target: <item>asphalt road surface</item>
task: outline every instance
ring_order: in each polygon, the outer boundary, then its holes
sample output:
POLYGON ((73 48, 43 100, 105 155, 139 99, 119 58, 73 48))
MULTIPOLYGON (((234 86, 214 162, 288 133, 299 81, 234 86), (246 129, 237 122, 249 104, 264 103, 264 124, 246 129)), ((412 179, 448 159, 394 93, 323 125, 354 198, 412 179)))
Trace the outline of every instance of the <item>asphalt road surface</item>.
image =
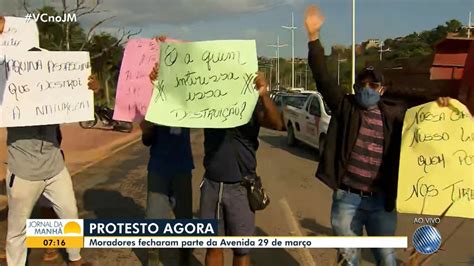
MULTIPOLYGON (((332 191, 313 177, 317 166, 317 151, 302 145, 289 148, 286 144, 286 133, 262 129, 260 137, 261 143, 258 153, 258 173, 262 176, 265 187, 269 192, 272 201, 267 210, 257 213, 257 234, 272 236, 292 236, 296 235, 319 236, 333 235, 330 226, 330 211, 332 191)), ((143 218, 145 213, 146 187, 146 166, 148 159, 148 149, 140 144, 136 143, 77 175, 73 179, 81 218, 143 218)), ((474 220, 447 218, 438 227, 445 241, 441 251, 430 259, 428 265, 472 265, 471 259, 474 255, 474 220)), ((335 261, 336 251, 332 249, 256 249, 251 252, 252 265, 333 265, 335 261)), ((146 260, 146 251, 142 249, 87 249, 82 251, 84 258, 99 265, 142 265, 146 260)), ((194 131, 192 135, 193 154, 196 167, 193 173, 193 210, 197 218, 199 203, 199 186, 203 173, 203 131, 194 131)), ((415 216, 399 214, 397 235, 409 235, 409 242, 416 226, 413 222, 415 216)), ((63 260, 53 263, 41 263, 42 250, 33 250, 29 257, 30 265, 64 265, 63 260)), ((173 265, 177 254, 176 250, 165 250, 162 255, 165 265, 173 265)), ((204 250, 198 249, 194 251, 193 265, 202 265, 204 260, 204 250)), ((374 265, 370 250, 363 250, 363 265, 374 265)), ((398 250, 397 254, 401 264, 408 256, 408 251, 398 250)), ((1 229, 0 237, 5 237, 6 221, 0 223, 1 229)), ((230 251, 226 251, 226 265, 231 265, 230 251)))

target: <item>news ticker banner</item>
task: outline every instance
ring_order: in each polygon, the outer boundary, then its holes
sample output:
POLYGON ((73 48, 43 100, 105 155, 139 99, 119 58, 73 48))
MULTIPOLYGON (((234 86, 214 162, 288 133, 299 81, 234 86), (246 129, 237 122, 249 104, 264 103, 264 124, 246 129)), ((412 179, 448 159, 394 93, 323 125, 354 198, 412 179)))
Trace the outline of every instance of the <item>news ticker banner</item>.
POLYGON ((90 219, 28 219, 26 233, 26 247, 31 248, 407 248, 407 236, 381 237, 322 237, 318 236, 304 237, 277 236, 227 237, 217 237, 217 220, 112 220, 90 219))

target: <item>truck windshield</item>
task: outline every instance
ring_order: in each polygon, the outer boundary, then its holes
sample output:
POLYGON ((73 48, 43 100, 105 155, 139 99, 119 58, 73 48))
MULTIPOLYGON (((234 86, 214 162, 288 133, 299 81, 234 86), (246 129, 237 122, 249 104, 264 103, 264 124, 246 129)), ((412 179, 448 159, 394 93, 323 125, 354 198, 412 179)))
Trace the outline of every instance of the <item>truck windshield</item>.
POLYGON ((297 108, 301 108, 303 107, 305 102, 308 97, 309 96, 301 95, 294 95, 290 96, 286 96, 284 99, 284 104, 290 106, 297 108))

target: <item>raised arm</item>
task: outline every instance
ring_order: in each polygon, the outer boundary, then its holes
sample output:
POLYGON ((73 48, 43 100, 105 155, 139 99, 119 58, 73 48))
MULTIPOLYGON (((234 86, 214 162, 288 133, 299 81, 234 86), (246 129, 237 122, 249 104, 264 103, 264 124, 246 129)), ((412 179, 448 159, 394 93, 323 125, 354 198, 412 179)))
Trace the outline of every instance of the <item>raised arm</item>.
POLYGON ((308 46, 309 50, 308 55, 308 64, 311 70, 319 92, 323 95, 324 99, 327 103, 331 110, 336 111, 339 104, 342 100, 345 93, 343 89, 338 86, 334 80, 332 80, 328 72, 326 62, 326 58, 324 54, 324 50, 319 39, 320 31, 325 19, 319 8, 315 5, 311 5, 306 9, 305 16, 305 25, 307 32, 309 41, 308 46))
POLYGON ((277 108, 273 102, 268 95, 267 90, 267 84, 263 73, 258 72, 255 80, 255 84, 257 89, 259 93, 259 99, 262 106, 262 110, 258 114, 259 124, 264 127, 271 129, 278 130, 283 130, 283 125, 284 125, 282 117, 279 112, 277 108))
POLYGON ((4 30, 5 20, 6 19, 2 16, 0 16, 0 34, 2 34, 4 30))

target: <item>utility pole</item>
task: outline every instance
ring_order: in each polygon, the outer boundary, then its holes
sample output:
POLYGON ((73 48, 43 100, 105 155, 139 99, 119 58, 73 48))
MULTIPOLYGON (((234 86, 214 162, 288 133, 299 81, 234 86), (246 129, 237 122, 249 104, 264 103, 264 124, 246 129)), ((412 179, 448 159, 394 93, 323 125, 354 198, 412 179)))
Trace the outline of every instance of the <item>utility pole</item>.
POLYGON ((355 0, 352 0, 352 66, 351 71, 352 77, 352 81, 351 86, 353 94, 354 92, 353 86, 355 83, 355 71, 356 61, 355 63, 356 57, 355 55, 356 51, 356 40, 355 36, 356 32, 356 21, 355 17, 356 11, 356 7, 355 0))
POLYGON ((272 79, 273 65, 271 61, 270 63, 270 69, 269 80, 270 92, 272 89, 272 79))
POLYGON ((305 67, 305 90, 306 90, 310 89, 308 87, 308 65, 306 62, 305 67))
POLYGON ((294 63, 294 58, 295 60, 294 53, 294 32, 297 28, 294 24, 294 14, 292 11, 292 17, 291 26, 282 26, 282 28, 286 29, 291 30, 292 42, 292 88, 296 87, 295 86, 295 80, 294 63))
POLYGON ((340 53, 338 53, 337 64, 337 75, 338 85, 340 85, 340 63, 343 62, 347 61, 347 59, 340 59, 340 53))
POLYGON ((279 91, 280 87, 280 52, 280 48, 288 46, 287 44, 281 44, 280 42, 279 35, 277 35, 277 40, 276 44, 269 45, 267 46, 276 48, 276 61, 277 59, 276 68, 276 78, 277 88, 279 91))
POLYGON ((472 18, 472 12, 469 12, 469 20, 467 28, 468 30, 467 37, 470 38, 471 38, 471 29, 474 29, 474 23, 473 25, 471 20, 472 18))
POLYGON ((391 52, 392 50, 389 48, 385 49, 385 50, 383 49, 384 43, 382 40, 379 45, 379 51, 378 51, 380 55, 380 61, 384 60, 383 59, 383 53, 387 52, 391 52))

